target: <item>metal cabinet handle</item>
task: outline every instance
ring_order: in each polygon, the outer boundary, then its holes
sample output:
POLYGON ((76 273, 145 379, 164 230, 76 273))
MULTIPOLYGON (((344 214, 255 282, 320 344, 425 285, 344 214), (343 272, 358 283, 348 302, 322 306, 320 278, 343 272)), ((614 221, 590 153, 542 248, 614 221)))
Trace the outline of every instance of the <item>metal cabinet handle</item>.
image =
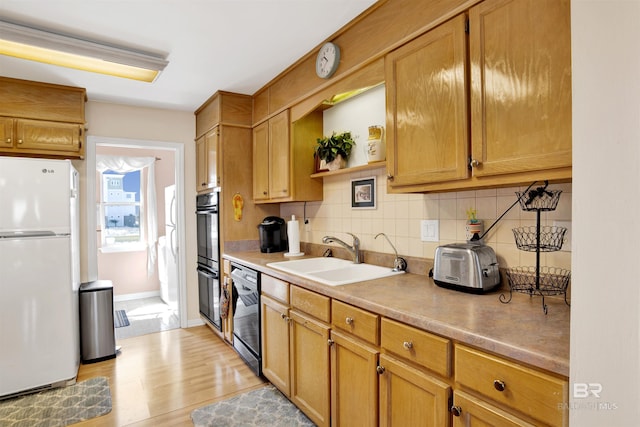
POLYGON ((403 342, 403 347, 408 350, 409 350, 413 348, 413 343, 410 341, 407 341, 403 342))
POLYGON ((352 325, 354 323, 354 319, 350 317, 346 317, 345 322, 347 323, 345 324, 352 325))
POLYGON ((20 138, 18 141, 18 144, 22 144, 23 142, 22 138, 21 140, 20 138))
POLYGON ((389 181, 393 181, 394 180, 394 176, 390 174, 387 174, 387 178, 389 181))
POLYGON ((476 159, 471 158, 469 161, 469 167, 472 168, 477 167, 481 165, 481 162, 476 159))
POLYGON ((462 412, 462 410, 460 406, 459 406, 453 405, 455 406, 451 406, 450 411, 454 416, 459 417, 461 416, 462 412))
POLYGON ((381 375, 385 372, 385 368, 383 366, 379 365, 376 368, 376 372, 381 375))
POLYGON ((506 387, 506 385, 504 381, 496 379, 493 383, 495 389, 500 392, 504 391, 506 387))
POLYGON ((334 340, 330 339, 329 338, 327 342, 328 346, 332 346, 334 344, 334 340))
POLYGON ((6 141, 7 144, 9 144, 13 141, 12 140, 11 138, 7 138, 6 141))

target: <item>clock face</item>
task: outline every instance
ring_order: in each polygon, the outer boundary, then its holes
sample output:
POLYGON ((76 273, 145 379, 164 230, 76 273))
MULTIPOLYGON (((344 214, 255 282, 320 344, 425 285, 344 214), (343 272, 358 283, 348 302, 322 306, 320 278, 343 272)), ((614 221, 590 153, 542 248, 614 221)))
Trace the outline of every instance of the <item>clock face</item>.
POLYGON ((328 78, 335 73, 338 67, 340 59, 340 50, 338 46, 330 42, 328 42, 321 47, 318 53, 316 61, 316 72, 319 77, 324 78, 328 78))

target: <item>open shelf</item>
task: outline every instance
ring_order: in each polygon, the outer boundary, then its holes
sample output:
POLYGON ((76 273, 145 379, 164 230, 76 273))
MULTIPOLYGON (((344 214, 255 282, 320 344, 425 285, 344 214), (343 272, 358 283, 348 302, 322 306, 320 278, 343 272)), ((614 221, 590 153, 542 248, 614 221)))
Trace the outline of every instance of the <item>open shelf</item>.
POLYGON ((386 161, 379 161, 366 164, 340 169, 333 171, 319 172, 311 175, 312 178, 322 178, 322 177, 338 175, 361 171, 368 170, 376 169, 386 167, 386 161))

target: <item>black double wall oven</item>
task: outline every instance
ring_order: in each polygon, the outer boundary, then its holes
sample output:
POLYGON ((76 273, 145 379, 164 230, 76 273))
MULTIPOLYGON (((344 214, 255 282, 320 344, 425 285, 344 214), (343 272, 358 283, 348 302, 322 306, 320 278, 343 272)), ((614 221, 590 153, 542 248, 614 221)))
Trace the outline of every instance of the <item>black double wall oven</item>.
POLYGON ((199 312, 208 319, 216 329, 222 330, 222 324, 220 314, 220 286, 219 263, 219 230, 218 207, 218 192, 198 195, 196 199, 197 233, 197 267, 199 291, 199 312))

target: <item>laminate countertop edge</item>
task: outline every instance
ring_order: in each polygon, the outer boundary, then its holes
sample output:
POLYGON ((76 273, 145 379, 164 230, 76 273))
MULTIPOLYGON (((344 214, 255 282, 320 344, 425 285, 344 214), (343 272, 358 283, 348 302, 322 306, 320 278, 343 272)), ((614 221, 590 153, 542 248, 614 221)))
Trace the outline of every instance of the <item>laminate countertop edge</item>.
POLYGON ((541 297, 514 293, 512 301, 506 304, 500 302, 499 297, 503 290, 480 295, 440 288, 426 275, 408 273, 385 278, 338 286, 329 286, 269 267, 268 263, 286 260, 282 253, 263 253, 256 251, 223 253, 224 258, 304 288, 424 330, 491 353, 565 377, 569 376, 570 310, 562 298, 546 298, 548 314, 543 313, 541 297))

